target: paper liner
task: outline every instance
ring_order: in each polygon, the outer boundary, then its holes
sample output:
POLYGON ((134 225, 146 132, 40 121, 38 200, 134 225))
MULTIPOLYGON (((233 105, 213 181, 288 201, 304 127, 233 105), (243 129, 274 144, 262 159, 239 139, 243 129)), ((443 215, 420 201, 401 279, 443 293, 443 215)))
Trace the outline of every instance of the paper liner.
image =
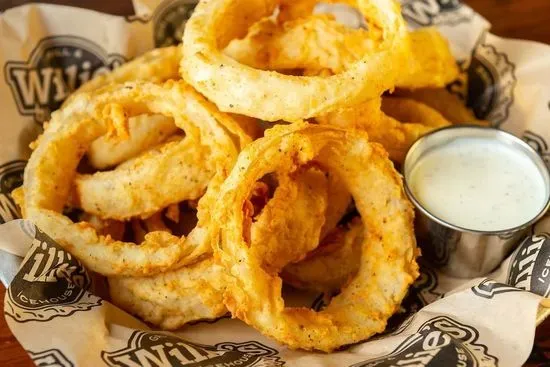
MULTIPOLYGON (((153 331, 147 325, 117 308, 104 299, 104 280, 86 271, 79 262, 28 221, 18 220, 19 212, 10 195, 11 190, 22 183, 22 172, 29 154, 28 144, 40 133, 42 124, 69 93, 94 75, 113 68, 151 48, 179 42, 185 21, 194 8, 195 1, 134 0, 135 16, 119 17, 77 8, 40 4, 17 7, 0 14, 0 59, 3 65, 4 78, 0 82, 0 95, 4 116, 0 138, 0 224, 0 260, 0 279, 9 286, 4 306, 6 320, 13 333, 37 365, 77 366, 160 366, 175 365, 198 366, 383 366, 405 365, 426 366, 519 366, 525 362, 532 348, 535 326, 550 314, 550 302, 544 299, 550 292, 550 220, 547 216, 537 223, 502 264, 485 278, 467 279, 451 278, 432 269, 429 264, 422 263, 422 275, 411 289, 399 313, 390 319, 387 332, 372 339, 330 354, 292 351, 263 336, 240 321, 227 318, 190 325, 175 333, 153 331)), ((522 137, 550 163, 549 141, 550 133, 550 47, 539 43, 499 38, 489 33, 489 22, 458 1, 428 0, 403 0, 403 13, 410 27, 435 26, 450 40, 452 50, 463 71, 463 77, 449 88, 473 108, 478 118, 490 120, 494 125, 522 137)), ((324 307, 322 294, 296 294, 290 296, 317 309, 324 307)))

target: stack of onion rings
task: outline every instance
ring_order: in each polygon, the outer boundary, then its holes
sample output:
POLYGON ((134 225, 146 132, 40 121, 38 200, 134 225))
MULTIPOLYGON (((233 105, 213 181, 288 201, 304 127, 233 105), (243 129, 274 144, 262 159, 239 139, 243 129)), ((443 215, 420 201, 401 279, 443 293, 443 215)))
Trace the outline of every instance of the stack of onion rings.
POLYGON ((339 23, 336 17, 320 12, 317 0, 201 0, 187 24, 183 45, 154 50, 81 86, 52 117, 43 134, 33 145, 34 151, 25 172, 23 188, 13 193, 24 214, 92 270, 108 278, 113 303, 163 329, 176 329, 194 321, 221 317, 228 312, 290 348, 329 351, 366 339, 384 329, 388 318, 396 311, 418 271, 412 207, 405 198, 400 177, 391 162, 401 163, 410 145, 421 135, 452 123, 481 122, 445 87, 460 76, 446 40, 433 28, 407 31, 396 0, 329 0, 329 4, 341 2, 360 13, 354 28, 339 23), (286 307, 280 291, 284 282, 298 290, 323 292, 330 303, 319 313, 307 307, 286 307))

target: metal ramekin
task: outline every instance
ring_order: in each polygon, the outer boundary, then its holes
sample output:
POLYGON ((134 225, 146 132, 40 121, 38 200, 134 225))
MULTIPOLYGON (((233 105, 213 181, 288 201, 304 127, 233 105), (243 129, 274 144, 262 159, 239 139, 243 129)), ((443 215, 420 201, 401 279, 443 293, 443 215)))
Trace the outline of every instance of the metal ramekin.
POLYGON ((493 270, 505 259, 518 243, 518 239, 524 235, 531 225, 544 215, 550 205, 550 174, 542 158, 528 144, 511 134, 504 131, 492 128, 470 125, 455 125, 432 132, 420 138, 412 145, 407 154, 403 166, 403 171, 406 193, 416 208, 417 214, 415 223, 418 242, 424 256, 434 265, 447 274, 455 277, 468 278, 486 275, 493 270), (531 159, 538 169, 546 185, 546 192, 545 203, 542 210, 530 220, 515 227, 498 231, 487 231, 471 230, 454 225, 443 220, 430 213, 415 197, 408 184, 408 178, 414 166, 422 157, 425 152, 436 146, 442 145, 455 139, 457 137, 487 137, 497 139, 512 147, 521 151, 531 159))

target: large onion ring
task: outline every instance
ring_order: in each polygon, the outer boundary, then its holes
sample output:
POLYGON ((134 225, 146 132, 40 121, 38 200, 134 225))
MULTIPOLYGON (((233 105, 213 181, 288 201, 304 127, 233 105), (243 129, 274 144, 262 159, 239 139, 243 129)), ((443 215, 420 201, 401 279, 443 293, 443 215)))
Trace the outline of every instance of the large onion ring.
MULTIPOLYGON (((69 195, 77 166, 83 155, 94 140, 112 130, 123 129, 128 117, 146 113, 155 113, 172 116, 176 124, 185 130, 188 138, 201 142, 207 141, 212 148, 210 158, 217 163, 217 174, 211 181, 210 189, 222 182, 239 152, 237 124, 219 125, 217 121, 225 116, 215 110, 213 106, 190 87, 183 83, 169 82, 162 86, 148 83, 130 83, 122 86, 110 87, 94 94, 81 93, 66 107, 55 112, 25 170, 23 211, 27 217, 92 270, 104 275, 152 275, 194 261, 198 256, 211 251, 211 245, 206 239, 203 224, 210 221, 210 215, 199 214, 199 223, 187 238, 174 236, 166 232, 158 231, 147 234, 143 243, 138 247, 134 243, 115 241, 108 237, 99 236, 92 227, 81 223, 76 225, 60 213, 69 195), (207 136, 201 136, 204 131, 191 123, 184 111, 188 111, 204 124, 212 124, 207 136)), ((207 193, 213 189, 207 192, 199 204, 199 208, 215 202, 216 195, 207 193)))
MULTIPOLYGON (((254 24, 245 38, 233 40, 225 49, 224 53, 243 64, 263 70, 275 70, 279 71, 299 69, 312 70, 328 70, 332 73, 339 73, 344 71, 362 56, 376 52, 378 42, 371 32, 363 29, 351 29, 333 19, 326 14, 312 15, 287 22, 281 23, 271 17, 265 18, 254 24)), ((396 86, 405 88, 442 87, 458 78, 459 70, 451 53, 446 39, 434 28, 422 28, 407 33, 407 38, 411 46, 407 64, 400 71, 396 86)))
POLYGON ((199 2, 187 24, 183 39, 183 54, 180 71, 184 79, 224 111, 243 114, 269 121, 285 120, 294 121, 323 114, 336 109, 354 105, 367 99, 378 97, 383 91, 394 88, 400 70, 406 61, 405 56, 408 45, 406 41, 406 28, 397 2, 393 0, 350 0, 345 2, 358 8, 373 26, 382 30, 382 38, 376 53, 369 53, 353 64, 344 72, 328 77, 315 77, 293 76, 250 68, 225 55, 221 51, 231 39, 243 36, 253 22, 271 14, 279 2, 272 0, 241 2, 234 0, 209 1, 199 2))
POLYGON ((221 188, 218 204, 214 213, 214 225, 210 227, 216 254, 232 277, 225 294, 225 303, 234 316, 252 325, 263 333, 292 348, 329 351, 344 345, 360 341, 384 330, 387 320, 398 308, 410 285, 418 275, 418 266, 415 259, 418 254, 413 229, 413 210, 403 191, 401 179, 381 146, 369 143, 366 134, 356 131, 346 131, 331 127, 297 124, 289 126, 276 126, 267 135, 248 146, 240 155, 231 173, 221 188), (252 184, 269 172, 282 169, 293 170, 311 161, 340 176, 353 197, 365 227, 360 266, 357 274, 342 291, 325 309, 319 312, 306 308, 285 308, 280 292, 283 281, 275 274, 266 272, 261 266, 261 260, 252 255, 248 244, 243 239, 243 203, 250 194, 252 184))

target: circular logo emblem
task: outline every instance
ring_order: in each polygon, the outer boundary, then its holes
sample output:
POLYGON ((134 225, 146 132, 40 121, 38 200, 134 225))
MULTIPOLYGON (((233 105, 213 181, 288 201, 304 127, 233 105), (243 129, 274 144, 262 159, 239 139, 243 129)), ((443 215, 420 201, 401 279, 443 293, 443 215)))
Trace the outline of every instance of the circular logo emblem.
POLYGON ((517 288, 535 293, 545 297, 550 296, 550 235, 544 233, 539 234, 535 234, 526 238, 520 245, 513 255, 508 274, 507 283, 517 288))
POLYGON ((351 367, 379 367, 402 366, 432 367, 439 366, 464 366, 468 367, 485 366, 489 367, 498 365, 498 359, 489 353, 487 347, 479 342, 479 333, 474 327, 463 324, 449 317, 443 316, 438 316, 424 323, 416 333, 406 338, 391 354, 375 359, 355 364, 351 367))
POLYGON ((126 60, 119 54, 107 54, 101 47, 89 40, 74 36, 54 36, 42 39, 32 51, 27 61, 8 61, 5 66, 5 76, 17 105, 19 113, 26 116, 33 116, 36 121, 41 123, 48 120, 51 112, 59 108, 68 95, 90 79, 114 69, 126 60))
POLYGON ((475 48, 470 62, 466 71, 468 83, 467 84, 467 103, 468 107, 472 108, 477 118, 490 121, 494 127, 498 127, 505 122, 509 115, 509 111, 514 101, 514 91, 516 84, 515 67, 506 54, 497 50, 493 45, 485 43, 485 36, 482 36, 481 40, 475 48))
POLYGON ((186 22, 190 17, 198 1, 199 0, 167 0, 158 6, 153 16, 154 32, 154 42, 156 47, 164 47, 174 45, 181 43, 186 22))
POLYGON ((44 367, 48 366, 65 367, 74 367, 73 363, 58 349, 51 349, 40 352, 35 352, 28 350, 26 350, 32 360, 36 366, 44 367))
POLYGON ((149 366, 154 365, 203 367, 216 366, 237 366, 241 367, 258 366, 268 366, 272 367, 283 366, 284 362, 277 356, 277 351, 258 342, 253 341, 241 343, 226 342, 217 344, 213 346, 192 343, 174 336, 155 332, 135 331, 130 338, 126 347, 112 352, 102 352, 101 356, 106 365, 119 367, 128 366, 149 366))
POLYGON ((459 0, 404 0, 402 3, 402 14, 407 21, 413 25, 422 26, 447 25, 455 25, 470 21, 474 15, 473 10, 463 5, 459 0))
POLYGON ((17 322, 38 321, 48 321, 57 317, 65 317, 79 311, 85 311, 101 304, 101 299, 87 291, 91 284, 91 280, 81 263, 60 247, 46 234, 35 227, 36 229, 32 245, 17 274, 9 286, 5 312, 17 322))
POLYGON ((16 160, 0 165, 0 224, 19 218, 20 218, 20 213, 18 208, 11 196, 11 192, 16 188, 22 185, 23 181, 23 175, 26 161, 22 160, 16 160))

